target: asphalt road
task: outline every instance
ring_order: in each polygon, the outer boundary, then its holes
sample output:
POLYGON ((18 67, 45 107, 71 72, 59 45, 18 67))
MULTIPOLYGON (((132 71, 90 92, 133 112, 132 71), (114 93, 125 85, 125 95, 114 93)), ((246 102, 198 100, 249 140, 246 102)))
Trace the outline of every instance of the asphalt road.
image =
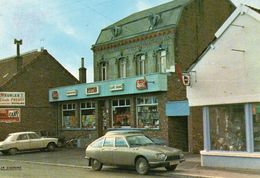
MULTIPOLYGON (((47 165, 35 164, 21 161, 9 160, 1 160, 0 165, 0 178, 140 178, 163 177, 174 177, 166 174, 164 175, 164 171, 160 170, 153 170, 147 175, 143 176, 138 174, 133 170, 124 168, 108 167, 103 168, 101 171, 97 172, 87 168, 84 168, 60 166, 47 165)), ((176 177, 178 176, 173 176, 176 177)))

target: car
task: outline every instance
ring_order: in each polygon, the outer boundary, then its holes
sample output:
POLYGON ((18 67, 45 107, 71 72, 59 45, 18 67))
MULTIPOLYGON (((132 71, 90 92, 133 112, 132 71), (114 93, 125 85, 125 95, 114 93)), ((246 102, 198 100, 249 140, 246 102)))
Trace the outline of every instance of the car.
POLYGON ((0 152, 1 152, 5 155, 7 154, 14 155, 19 151, 35 150, 39 150, 43 151, 47 150, 48 151, 54 151, 57 145, 58 141, 58 139, 56 138, 44 138, 40 136, 37 133, 29 131, 27 132, 22 132, 10 133, 6 138, 4 141, 0 142, 0 152))
POLYGON ((184 161, 185 161, 183 152, 181 150, 163 145, 158 145, 151 139, 141 132, 135 131, 112 131, 107 133, 103 136, 94 141, 89 145, 87 147, 85 151, 85 157, 88 161, 88 166, 91 166, 93 170, 97 171, 101 170, 103 165, 127 166, 131 166, 135 168, 138 173, 143 175, 148 173, 150 168, 165 167, 167 171, 172 171, 176 169, 177 165, 184 161))

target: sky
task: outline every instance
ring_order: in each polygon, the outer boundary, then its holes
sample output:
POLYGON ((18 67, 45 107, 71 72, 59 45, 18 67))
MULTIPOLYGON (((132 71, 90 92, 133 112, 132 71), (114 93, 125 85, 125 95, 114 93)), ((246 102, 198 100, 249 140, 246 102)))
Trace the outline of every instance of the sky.
MULTIPOLYGON (((23 43, 20 49, 21 53, 28 52, 37 49, 44 48, 60 63, 71 73, 78 79, 78 69, 81 64, 81 58, 85 57, 85 66, 87 69, 87 82, 93 82, 93 53, 91 49, 92 46, 96 41, 101 30, 113 23, 133 13, 164 3, 171 1, 169 0, 43 0, 0 0, 0 59, 10 57, 16 55, 16 47, 14 44, 14 39, 22 39, 23 43)), ((239 4, 239 1, 242 1, 260 7, 260 0, 233 0, 234 4, 239 4)))

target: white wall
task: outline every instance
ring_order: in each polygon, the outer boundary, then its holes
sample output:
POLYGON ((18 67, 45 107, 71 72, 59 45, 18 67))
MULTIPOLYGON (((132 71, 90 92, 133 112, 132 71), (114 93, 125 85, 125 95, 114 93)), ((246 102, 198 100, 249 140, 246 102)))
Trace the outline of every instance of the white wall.
POLYGON ((237 103, 256 102, 260 102, 260 26, 259 15, 258 20, 247 14, 238 16, 223 34, 214 44, 215 48, 208 51, 193 68, 191 74, 191 86, 187 87, 187 95, 190 106, 214 105, 218 104, 237 103), (231 49, 241 50, 245 50, 245 52, 238 52, 231 49))

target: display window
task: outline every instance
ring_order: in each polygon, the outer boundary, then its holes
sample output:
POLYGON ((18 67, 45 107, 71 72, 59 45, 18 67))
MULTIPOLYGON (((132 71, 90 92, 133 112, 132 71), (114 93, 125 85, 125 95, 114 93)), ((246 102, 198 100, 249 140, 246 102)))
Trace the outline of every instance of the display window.
POLYGON ((91 129, 95 129, 96 127, 95 109, 95 102, 84 102, 80 105, 81 107, 80 108, 81 124, 81 128, 91 129))
POLYGON ((156 97, 139 97, 141 98, 137 98, 137 104, 136 108, 137 114, 137 124, 138 128, 159 128, 159 118, 158 105, 158 101, 156 97))
POLYGON ((211 148, 211 150, 237 151, 246 151, 246 147, 245 114, 245 109, 243 104, 233 104, 235 105, 230 105, 210 106, 209 109, 209 116, 211 148))
POLYGON ((130 100, 128 99, 119 99, 117 100, 113 100, 112 102, 113 118, 112 123, 113 127, 119 128, 122 127, 130 127, 130 100))
POLYGON ((253 126, 254 142, 254 151, 256 152, 260 152, 260 103, 256 104, 253 104, 253 126))
POLYGON ((79 119, 77 119, 76 114, 76 107, 74 103, 69 103, 67 104, 63 104, 62 107, 62 120, 63 128, 69 129, 72 128, 79 128, 79 119))

